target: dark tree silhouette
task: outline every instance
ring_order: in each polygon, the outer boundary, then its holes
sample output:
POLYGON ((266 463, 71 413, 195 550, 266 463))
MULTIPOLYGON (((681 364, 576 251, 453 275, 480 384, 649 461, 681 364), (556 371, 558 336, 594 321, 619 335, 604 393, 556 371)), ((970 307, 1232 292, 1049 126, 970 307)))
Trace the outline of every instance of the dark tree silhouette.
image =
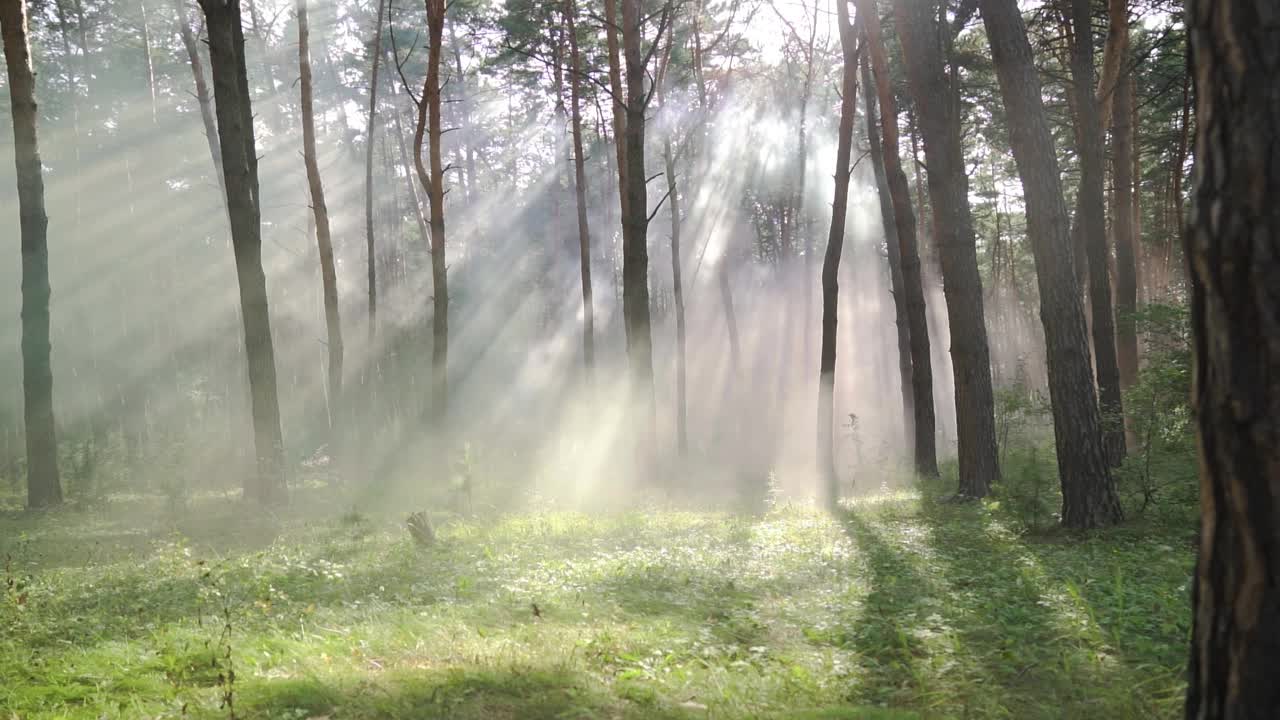
POLYGON ((21 0, 4 0, 0 5, 0 22, 11 102, 20 218, 22 273, 22 340, 24 416, 27 459, 27 504, 34 508, 53 506, 63 502, 57 462, 57 441, 53 402, 53 380, 51 364, 49 267, 43 173, 37 137, 37 106, 34 94, 35 79, 32 67, 27 29, 26 3, 21 0))
POLYGON ((1060 169, 1042 100, 1041 87, 1023 19, 1015 0, 981 0, 980 8, 1007 113, 1010 144, 1024 191, 1028 229, 1040 292, 1040 312, 1046 340, 1049 385, 1060 479, 1063 494, 1062 523, 1071 528, 1097 527, 1117 523, 1123 515, 1103 451, 1099 411, 1090 364, 1084 314, 1072 256, 1068 215, 1062 191, 1060 169))
POLYGON ((261 224, 257 162, 250 97, 245 60, 243 27, 239 3, 231 0, 200 0, 206 20, 218 129, 244 328, 258 473, 245 481, 245 497, 268 505, 284 501, 286 491, 284 455, 277 390, 276 369, 265 278, 261 260, 261 224))

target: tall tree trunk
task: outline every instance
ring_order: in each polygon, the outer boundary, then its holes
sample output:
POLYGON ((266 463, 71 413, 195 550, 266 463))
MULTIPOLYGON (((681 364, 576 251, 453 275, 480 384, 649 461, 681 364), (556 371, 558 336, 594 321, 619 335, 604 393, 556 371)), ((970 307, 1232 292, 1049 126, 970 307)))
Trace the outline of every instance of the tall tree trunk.
POLYGON ((570 86, 572 139, 574 152, 574 171, 576 210, 579 242, 580 269, 583 304, 583 360, 587 379, 590 383, 594 367, 594 324, 590 254, 591 244, 587 210, 585 156, 582 135, 581 106, 581 91, 582 69, 576 28, 577 12, 576 0, 565 0, 565 18, 569 42, 572 74, 570 86))
POLYGON ((467 86, 466 75, 462 61, 461 44, 456 35, 455 24, 450 24, 451 47, 453 51, 454 67, 461 121, 460 140, 463 161, 465 199, 469 205, 477 193, 474 139, 471 115, 471 97, 467 86))
POLYGON ((875 178, 888 259, 891 293, 893 299, 904 428, 903 440, 910 442, 913 436, 914 420, 910 331, 906 308, 900 248, 893 205, 889 190, 883 155, 875 93, 871 92, 873 81, 869 62, 865 53, 861 57, 861 74, 864 93, 866 128, 872 165, 875 178))
POLYGON ((881 33, 878 14, 874 0, 857 0, 860 22, 864 28, 881 111, 884 157, 890 194, 893 204, 900 247, 906 306, 910 332, 914 421, 915 469, 920 475, 928 477, 938 476, 930 348, 921 265, 916 232, 917 228, 907 179, 898 153, 899 139, 896 102, 890 82, 888 61, 881 33))
POLYGON ((28 41, 26 5, 22 0, 0 0, 0 22, 11 102, 20 220, 22 271, 22 338, 24 415, 27 459, 27 505, 35 509, 61 504, 62 496, 57 461, 58 452, 53 402, 53 380, 51 364, 49 263, 47 241, 48 218, 45 211, 43 174, 37 135, 37 106, 34 95, 35 80, 28 41))
POLYGON ((1191 125, 1191 114, 1192 99, 1190 91, 1191 87, 1192 74, 1188 71, 1184 77, 1182 94, 1183 100, 1182 111, 1179 124, 1179 135, 1175 163, 1172 169, 1172 186, 1173 204, 1176 217, 1175 227, 1181 228, 1182 224, 1186 221, 1183 185, 1191 125))
POLYGON ((195 35, 192 31, 183 0, 172 0, 177 19, 179 31, 192 71, 197 100, 210 154, 214 168, 224 212, 228 212, 226 186, 221 157, 218 134, 212 99, 206 79, 195 35))
POLYGON ((934 220, 934 241, 942 273, 950 330, 959 456, 959 496, 974 498, 984 497, 999 478, 990 355, 985 322, 983 297, 962 141, 958 98, 946 75, 942 46, 937 39, 950 28, 940 28, 930 3, 895 1, 898 32, 915 107, 918 128, 923 138, 930 202, 934 220))
POLYGON ((336 447, 342 408, 343 345, 337 288, 336 273, 328 211, 317 159, 312 75, 309 46, 309 32, 307 0, 295 0, 299 34, 299 61, 304 161, 316 229, 316 236, 322 279, 323 303, 327 334, 328 368, 328 387, 330 414, 330 425, 333 430, 330 444, 336 447))
POLYGON ((374 137, 376 128, 378 77, 386 0, 376 0, 378 6, 375 23, 371 64, 369 108, 366 137, 365 209, 367 268, 368 322, 368 333, 371 341, 375 336, 377 324, 377 278, 373 194, 374 137))
POLYGON ((686 355, 687 340, 686 335, 685 305, 681 272, 680 211, 679 191, 675 177, 675 159, 669 134, 664 140, 664 158, 671 226, 671 243, 673 290, 676 318, 676 368, 677 402, 676 418, 678 451, 681 458, 688 454, 686 355))
MULTIPOLYGON (((837 0, 837 21, 842 53, 842 94, 840 120, 838 129, 832 217, 822 271, 822 323, 817 421, 817 458, 823 481, 823 490, 828 507, 834 509, 839 501, 839 478, 836 465, 834 439, 834 398, 839 296, 838 276, 844 240, 851 169, 850 165, 853 130, 856 112, 857 69, 858 53, 856 31, 850 20, 847 0, 837 0)), ((864 22, 859 11, 859 23, 864 22)))
POLYGON ((1136 245, 1133 159, 1134 154, 1132 114, 1133 106, 1133 89, 1129 72, 1124 72, 1116 88, 1113 108, 1112 149, 1115 196, 1115 215, 1112 220, 1115 238, 1116 274, 1117 353, 1120 385, 1129 389, 1137 381, 1138 363, 1138 349, 1135 319, 1137 283, 1136 274, 1136 245))
POLYGON ((222 164, 225 174, 248 365, 258 473, 256 478, 246 478, 245 497, 267 505, 284 501, 286 493, 284 452, 277 392, 276 371, 265 277, 262 269, 259 188, 252 113, 245 60, 243 28, 239 3, 227 0, 200 0, 206 20, 222 164))
POLYGON ((1192 212, 1184 239, 1191 283, 1193 354, 1193 402, 1200 455, 1200 546, 1193 593, 1193 620, 1186 717, 1194 720, 1272 718, 1280 716, 1280 686, 1274 679, 1280 644, 1280 512, 1275 502, 1280 489, 1280 320, 1280 210, 1274 200, 1280 192, 1280 56, 1274 3, 1267 0, 1190 0, 1186 12, 1196 99, 1196 163, 1192 212))
POLYGON ((623 221, 623 310, 633 394, 642 448, 642 463, 652 461, 656 438, 649 297, 647 232, 648 226, 645 162, 645 114, 647 106, 646 65, 641 49, 643 14, 640 0, 622 0, 622 39, 627 83, 625 137, 626 182, 624 187, 625 203, 623 221))
POLYGON ((146 69, 152 121, 152 125, 158 125, 158 110, 156 84, 156 80, 152 55, 152 46, 149 27, 147 20, 148 10, 145 0, 139 0, 140 18, 139 22, 143 46, 144 62, 146 69))
POLYGON ((443 423, 448 405, 447 365, 448 351, 448 298, 444 213, 440 68, 441 52, 446 6, 444 0, 425 0, 428 20, 428 63, 422 101, 429 127, 430 178, 427 184, 421 166, 421 154, 423 109, 419 114, 419 127, 415 139, 415 154, 420 176, 428 193, 430 208, 431 252, 434 309, 433 318, 432 390, 432 414, 437 423, 443 423))
POLYGON ((622 80, 622 65, 618 26, 617 0, 604 0, 605 16, 603 20, 606 36, 609 82, 612 110, 612 125, 619 183, 619 199, 622 217, 627 218, 627 171, 625 135, 626 113, 625 95, 622 80))
POLYGON ((1069 222, 1062 190, 1059 167, 1042 100, 1041 89, 1023 19, 1014 0, 980 0, 980 7, 1009 121, 1009 139, 1024 190, 1028 230, 1038 278, 1058 463, 1063 496, 1062 523, 1071 528, 1098 527, 1118 522, 1123 516, 1103 450, 1098 405, 1091 371, 1086 329, 1078 282, 1072 262, 1069 222))
POLYGON ((1071 0, 1071 61, 1072 88, 1075 99, 1080 176, 1077 224, 1086 253, 1094 360, 1099 397, 1105 454, 1112 467, 1119 467, 1126 454, 1120 374, 1117 364, 1116 340, 1106 233, 1104 186, 1105 177, 1102 129, 1093 89, 1093 41, 1090 0, 1071 0))

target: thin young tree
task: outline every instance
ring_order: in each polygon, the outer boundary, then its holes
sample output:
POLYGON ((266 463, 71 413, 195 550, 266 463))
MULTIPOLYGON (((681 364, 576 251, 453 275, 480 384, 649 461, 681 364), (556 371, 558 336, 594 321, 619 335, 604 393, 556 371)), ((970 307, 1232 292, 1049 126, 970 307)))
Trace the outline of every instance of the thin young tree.
POLYGON ((1280 685, 1274 681, 1280 645, 1280 509, 1275 502, 1280 490, 1280 277, 1280 141, 1280 29, 1273 0, 1189 0, 1186 13, 1196 100, 1195 172, 1191 214, 1184 239, 1190 279, 1193 362, 1193 403, 1200 458, 1201 515, 1199 556, 1193 591, 1193 625, 1185 716, 1194 720, 1280 718, 1280 685))
POLYGON ((27 460, 27 505, 35 509, 61 504, 62 496, 57 460, 58 450, 53 401, 50 330, 50 287, 43 171, 37 136, 37 105, 34 94, 35 80, 29 46, 26 3, 22 0, 0 0, 0 22, 11 104, 20 220, 20 238, 22 269, 22 340, 24 417, 27 460))
POLYGON ((219 140, 239 290, 248 368, 258 474, 245 479, 245 498, 268 505, 283 501, 286 494, 284 453, 266 283, 261 260, 261 225, 257 163, 252 111, 245 58, 245 46, 240 6, 238 0, 199 0, 206 19, 219 140))
POLYGON ((929 337, 920 256, 917 241, 917 227, 907 179, 898 152, 899 137, 896 101, 892 89, 887 55, 874 0, 857 0, 858 13, 864 30, 881 112, 882 139, 889 192, 894 209, 895 223, 901 250, 901 260, 911 351, 913 392, 915 468, 918 474, 928 477, 937 477, 936 434, 929 337))
POLYGON ((433 291, 432 418, 439 424, 445 417, 448 406, 447 364, 448 358, 448 296, 445 234, 442 147, 441 92, 440 67, 446 7, 444 0, 425 0, 428 25, 428 61, 415 138, 415 161, 420 179, 428 195, 430 209, 431 253, 433 291), (429 131, 429 149, 430 177, 424 172, 421 156, 424 120, 429 131))
POLYGON ((594 369, 594 324, 591 269, 591 243, 586 198, 587 188, 584 145, 582 136, 581 97, 583 71, 577 34, 577 0, 564 0, 564 18, 569 42, 571 75, 570 88, 570 105, 571 127, 574 156, 574 176, 576 211, 579 243, 580 269, 583 305, 583 359, 586 376, 589 382, 594 369))
POLYGON ((226 187, 220 152, 216 120, 213 107, 213 103, 200 54, 197 40, 191 26, 183 0, 173 0, 173 7, 176 15, 179 32, 192 72, 196 97, 206 138, 220 193, 220 198, 225 212, 227 207, 226 187))
POLYGON ((304 161, 315 227, 322 282, 323 300, 327 337, 327 383, 330 426, 333 430, 331 445, 335 447, 342 409, 343 345, 335 264, 328 210, 317 157, 314 104, 307 0, 296 0, 295 5, 298 25, 301 109, 304 161))
POLYGON ((838 130, 832 216, 822 270, 822 321, 817 412, 817 452, 826 504, 833 509, 839 498, 839 480, 836 466, 834 440, 834 399, 839 293, 838 275, 844 241, 851 168, 852 139, 856 113, 856 96, 858 77, 858 47, 856 31, 851 21, 847 0, 836 0, 837 20, 842 56, 841 106, 838 130))
POLYGON ((959 497, 983 498, 999 477, 990 356, 984 314, 983 292, 978 266, 975 229, 969 201, 969 189, 962 142, 958 89, 948 81, 940 37, 950 29, 940 27, 933 2, 895 0, 897 26, 928 171, 928 191, 934 219, 934 242, 941 268, 950 330, 959 457, 959 497))
POLYGON ((386 4, 386 0, 376 0, 378 5, 372 42, 371 66, 369 86, 369 107, 365 137, 366 145, 365 186, 365 208, 367 279, 368 333, 371 340, 375 337, 377 326, 377 282, 373 189, 374 139, 377 127, 377 105, 379 66, 382 53, 381 48, 386 4))
POLYGON ((1059 165, 1042 98, 1041 88, 1023 18, 1015 0, 981 0, 980 8, 1008 117, 1009 141, 1022 183, 1027 211, 1027 226, 1038 280, 1041 318, 1047 345, 1046 357, 1060 480, 1063 496, 1062 523, 1069 528, 1089 528, 1113 524, 1122 520, 1122 512, 1102 446, 1100 415, 1091 369, 1083 308, 1072 258, 1069 223, 1063 192, 1059 165))

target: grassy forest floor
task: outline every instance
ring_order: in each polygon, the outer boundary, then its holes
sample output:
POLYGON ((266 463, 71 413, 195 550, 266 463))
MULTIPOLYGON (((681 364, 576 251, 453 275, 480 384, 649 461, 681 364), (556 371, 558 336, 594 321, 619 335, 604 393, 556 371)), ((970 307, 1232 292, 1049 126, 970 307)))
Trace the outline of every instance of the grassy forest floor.
POLYGON ((236 718, 433 718, 1171 718, 1179 715, 1188 632, 1192 526, 1141 520, 1117 530, 1086 536, 1020 533, 995 504, 946 505, 927 491, 864 498, 837 519, 797 506, 752 516, 663 510, 600 516, 551 511, 440 525, 435 547, 416 547, 399 517, 367 517, 333 506, 294 504, 284 516, 255 515, 227 500, 204 500, 178 515, 118 499, 107 511, 0 512, 0 559, 5 559, 0 607, 0 718, 227 718, 222 702, 231 695, 236 718))

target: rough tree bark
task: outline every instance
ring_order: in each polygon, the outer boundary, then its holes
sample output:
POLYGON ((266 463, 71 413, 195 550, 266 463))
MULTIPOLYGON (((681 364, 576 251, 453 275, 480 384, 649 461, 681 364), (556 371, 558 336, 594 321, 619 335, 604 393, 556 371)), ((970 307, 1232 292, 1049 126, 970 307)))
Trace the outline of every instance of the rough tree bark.
POLYGON ((990 356, 984 314, 983 292, 978 266, 975 230, 969 202, 968 180, 964 160, 957 92, 947 78, 940 33, 950 31, 939 27, 932 3, 895 1, 898 31, 928 170, 928 189, 934 222, 933 240, 942 272, 950 331, 956 407, 959 462, 959 496, 974 498, 984 497, 999 478, 990 356))
POLYGON ((322 281, 323 301, 327 335, 329 413, 330 425, 334 432, 330 446, 335 445, 342 412, 343 346, 335 265, 328 211, 317 159, 312 75, 309 46, 309 30, 307 0, 297 0, 295 4, 298 24, 301 108, 304 160, 315 226, 322 281))
POLYGON ((938 475, 936 453, 935 420, 930 349, 920 255, 917 243, 916 219, 912 206, 908 180, 900 161, 896 101, 893 94, 887 56, 874 0, 857 0, 860 22, 865 32, 880 107, 884 158, 899 240, 911 348, 914 427, 915 470, 922 476, 933 477, 938 475))
POLYGON ((1105 454, 1111 466, 1118 467, 1124 459, 1126 452, 1120 370, 1118 366, 1109 261, 1106 233, 1104 186, 1105 179, 1102 126, 1093 88, 1093 57, 1094 49, 1090 0, 1071 0, 1071 21, 1072 39, 1070 53, 1072 89, 1075 98, 1080 177, 1076 222, 1085 251, 1095 370, 1099 397, 1105 454))
POLYGON ((232 0, 200 0, 206 21, 220 147, 232 233, 248 365, 258 475, 245 479, 245 498, 265 504, 282 503, 286 494, 284 455, 277 390, 276 371, 265 277, 262 269, 259 188, 252 113, 245 60, 243 27, 239 3, 232 0))
POLYGON ((45 210, 43 173, 37 137, 37 106, 34 95, 35 76, 32 67, 28 35, 26 4, 23 0, 0 0, 0 22, 12 112, 20 223, 22 271, 22 338, 24 418, 27 460, 27 505, 34 509, 61 504, 62 496, 57 461, 57 442, 53 400, 53 379, 51 366, 49 265, 47 241, 48 219, 45 210))
POLYGON ((822 476, 826 504, 834 509, 839 499, 839 480, 835 459, 834 434, 834 398, 839 292, 838 276, 844 240, 851 169, 850 164, 853 129, 855 123, 858 53, 856 31, 850 20, 847 0, 837 0, 837 21, 842 53, 842 97, 838 132, 832 216, 822 270, 822 322, 817 413, 817 458, 822 476))
POLYGON ((1280 26, 1271 0, 1189 0, 1186 12, 1196 99, 1194 195, 1185 240, 1191 286, 1194 369, 1192 394, 1200 456, 1200 550, 1193 591, 1193 622, 1186 715, 1188 719, 1260 720, 1280 716, 1280 686, 1274 679, 1280 644, 1280 521, 1276 500, 1280 493, 1280 266, 1280 143, 1280 26))
POLYGON ((1069 221, 1062 191, 1060 171, 1041 96, 1041 88, 1023 20, 1015 0, 981 0, 980 7, 1009 121, 1009 139, 1024 191, 1028 230, 1038 279, 1058 464, 1063 496, 1062 523, 1069 528, 1084 528, 1111 525, 1123 517, 1102 446, 1099 412, 1091 369, 1084 314, 1072 258, 1069 221))
POLYGON ((378 4, 373 39, 371 66, 369 107, 366 137, 365 197, 365 211, 367 267, 368 325, 368 334, 371 341, 376 335, 377 301, 377 280, 373 195, 374 137, 376 130, 378 78, 386 0, 376 0, 378 4))
POLYGON ((587 209, 586 188, 585 156, 582 136, 581 95, 582 68, 576 28, 577 12, 576 0, 565 0, 564 14, 569 43, 572 74, 570 85, 572 139, 574 151, 574 172, 576 207, 579 242, 580 270, 583 304, 583 356, 586 378, 590 383, 594 369, 594 322, 590 255, 591 243, 587 209))
MULTIPOLYGON (((910 442, 913 436, 914 419, 910 341, 910 330, 906 309, 901 262, 901 252, 884 163, 875 93, 865 90, 864 94, 866 129, 869 147, 869 152, 875 178, 888 259, 891 293, 893 298, 904 428, 903 441, 910 442)), ((861 74, 863 87, 868 90, 873 84, 869 62, 865 53, 861 57, 861 74)))

